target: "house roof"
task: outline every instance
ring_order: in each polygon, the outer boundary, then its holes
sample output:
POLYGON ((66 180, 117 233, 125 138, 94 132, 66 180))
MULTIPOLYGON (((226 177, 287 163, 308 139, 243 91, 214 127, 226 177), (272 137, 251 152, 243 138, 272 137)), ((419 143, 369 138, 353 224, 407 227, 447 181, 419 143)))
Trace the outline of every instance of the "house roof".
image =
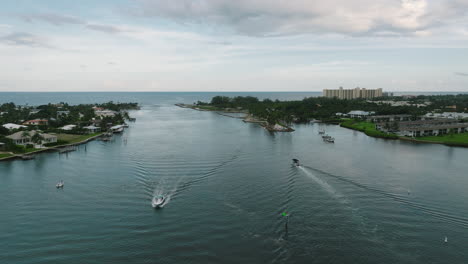
POLYGON ((358 110, 353 110, 355 111, 351 111, 347 114, 350 115, 369 115, 374 113, 375 112, 370 112, 358 110))
POLYGON ((39 133, 42 137, 46 139, 49 138, 55 138, 58 136, 42 133, 40 133, 34 130, 30 131, 20 131, 15 133, 8 136, 6 137, 14 140, 19 140, 25 138, 29 138, 33 137, 36 133, 39 133), (23 136, 24 133, 28 133, 30 135, 28 136, 23 136))
POLYGON ((82 128, 91 130, 95 129, 99 129, 100 128, 92 125, 85 127, 82 128))
POLYGON ((71 130, 76 127, 77 127, 77 125, 69 124, 71 125, 66 125, 60 128, 62 130, 71 130))
POLYGON ((16 124, 10 123, 6 123, 8 124, 4 124, 3 127, 9 129, 13 129, 26 128, 26 126, 16 124))

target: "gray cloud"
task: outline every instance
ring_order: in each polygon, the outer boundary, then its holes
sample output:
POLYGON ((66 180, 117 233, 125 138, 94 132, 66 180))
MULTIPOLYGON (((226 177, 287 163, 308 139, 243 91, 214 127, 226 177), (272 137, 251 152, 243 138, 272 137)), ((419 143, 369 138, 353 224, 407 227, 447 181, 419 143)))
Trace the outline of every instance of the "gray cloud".
POLYGON ((380 32, 392 32, 396 35, 427 36, 431 34, 430 30, 453 23, 467 16, 465 11, 468 6, 468 0, 372 0, 292 0, 288 1, 280 0, 177 0, 135 0, 137 8, 132 10, 133 15, 148 17, 160 17, 183 23, 208 24, 217 27, 223 27, 233 31, 238 34, 254 36, 271 36, 314 33, 334 33, 358 36, 375 35, 380 32))
POLYGON ((4 43, 10 45, 19 46, 38 47, 42 47, 51 48, 51 46, 47 44, 46 43, 43 39, 35 35, 29 33, 21 32, 15 32, 4 36, 0 36, 0 43, 4 43))
POLYGON ((455 72, 454 74, 460 76, 468 77, 468 73, 459 72, 455 72))
POLYGON ((20 17, 26 21, 33 23, 36 22, 46 22, 56 26, 61 26, 69 24, 84 25, 86 29, 97 31, 110 34, 114 34, 121 33, 126 31, 116 26, 103 24, 99 24, 91 23, 85 20, 75 17, 66 15, 50 13, 42 13, 38 14, 34 14, 22 15, 20 17))
POLYGON ((22 15, 20 17, 26 21, 31 22, 40 21, 49 23, 56 26, 59 26, 67 24, 83 24, 86 22, 85 21, 75 17, 71 16, 58 14, 50 13, 42 13, 38 14, 34 14, 22 15))
POLYGON ((93 24, 87 24, 86 27, 87 28, 91 30, 98 31, 111 34, 115 34, 125 32, 127 31, 115 26, 111 25, 93 24))

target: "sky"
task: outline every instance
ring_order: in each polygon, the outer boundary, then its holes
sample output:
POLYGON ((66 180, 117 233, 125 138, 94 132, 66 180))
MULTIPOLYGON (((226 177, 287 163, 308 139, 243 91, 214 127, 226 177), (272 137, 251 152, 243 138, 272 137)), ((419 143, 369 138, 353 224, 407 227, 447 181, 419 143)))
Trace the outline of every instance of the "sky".
POLYGON ((0 91, 251 91, 321 91, 325 89, 364 87, 369 89, 382 88, 386 91, 468 91, 468 0, 197 0, 1 0, 0 5, 0 91))

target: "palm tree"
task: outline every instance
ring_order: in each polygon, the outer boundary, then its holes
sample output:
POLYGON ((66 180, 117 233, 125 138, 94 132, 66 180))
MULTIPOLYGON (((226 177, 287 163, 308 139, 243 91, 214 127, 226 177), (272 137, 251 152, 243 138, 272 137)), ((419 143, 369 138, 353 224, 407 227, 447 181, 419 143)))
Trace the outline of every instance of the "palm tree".
POLYGON ((44 140, 44 137, 38 133, 36 133, 31 137, 31 141, 36 144, 38 144, 38 143, 42 145, 42 141, 44 140))

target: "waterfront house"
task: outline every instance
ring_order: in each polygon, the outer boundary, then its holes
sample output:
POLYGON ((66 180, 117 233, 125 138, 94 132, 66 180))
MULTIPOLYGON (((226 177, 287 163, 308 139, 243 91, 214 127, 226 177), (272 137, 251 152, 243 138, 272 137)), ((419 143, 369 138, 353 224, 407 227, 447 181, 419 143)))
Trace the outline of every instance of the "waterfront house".
POLYGON ((25 128, 28 126, 14 124, 12 123, 6 123, 8 124, 4 124, 3 127, 8 129, 11 130, 16 129, 25 128))
POLYGON ((116 111, 108 110, 96 110, 95 113, 96 116, 101 117, 112 117, 116 115, 117 113, 116 111))
POLYGON ((48 125, 48 120, 44 119, 35 119, 33 120, 29 120, 23 123, 23 125, 48 125))
POLYGON ((40 145, 48 143, 56 143, 57 141, 57 136, 43 133, 40 133, 36 131, 32 130, 33 131, 20 131, 6 137, 12 140, 17 145, 22 145, 33 144, 32 139, 36 133, 37 134, 38 134, 43 138, 39 144, 40 145))
POLYGON ((100 131, 100 127, 97 127, 93 125, 89 125, 91 126, 82 127, 85 129, 90 133, 95 133, 100 131))
POLYGON ((4 151, 6 148, 6 144, 1 142, 0 143, 0 151, 4 151))

